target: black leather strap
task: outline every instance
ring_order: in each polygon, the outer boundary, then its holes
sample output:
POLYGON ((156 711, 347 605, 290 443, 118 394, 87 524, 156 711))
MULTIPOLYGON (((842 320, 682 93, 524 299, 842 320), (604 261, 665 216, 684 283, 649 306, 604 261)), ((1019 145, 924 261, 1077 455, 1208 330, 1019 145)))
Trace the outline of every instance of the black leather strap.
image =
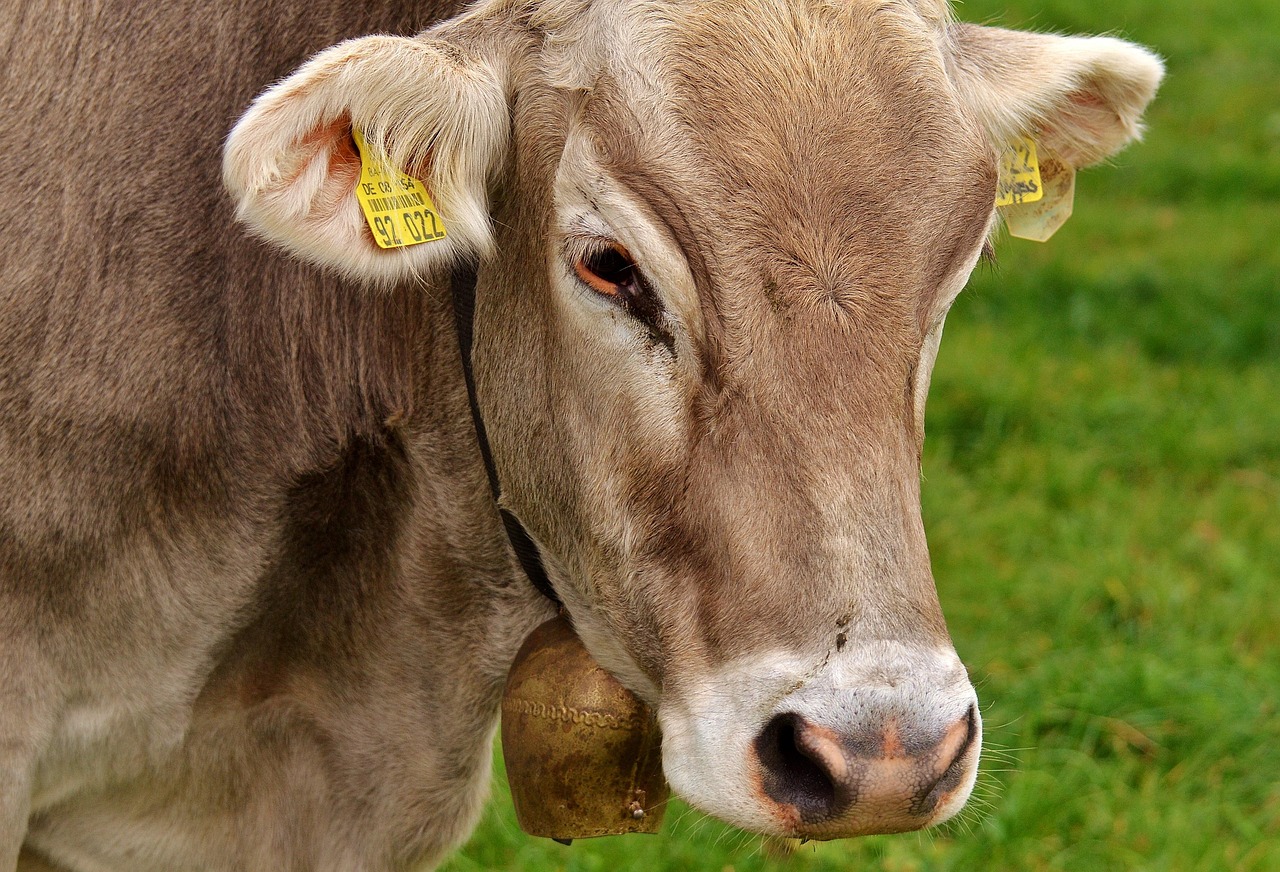
MULTIPOLYGON (((497 504, 500 496, 500 485, 485 427, 477 401, 472 364, 473 333, 477 268, 475 264, 468 263, 454 269, 451 280, 451 286, 456 328, 469 404, 478 442, 493 498, 497 504)), ((559 607, 563 605, 551 584, 536 546, 517 518, 499 505, 498 510, 513 550, 524 572, 536 589, 559 607)))

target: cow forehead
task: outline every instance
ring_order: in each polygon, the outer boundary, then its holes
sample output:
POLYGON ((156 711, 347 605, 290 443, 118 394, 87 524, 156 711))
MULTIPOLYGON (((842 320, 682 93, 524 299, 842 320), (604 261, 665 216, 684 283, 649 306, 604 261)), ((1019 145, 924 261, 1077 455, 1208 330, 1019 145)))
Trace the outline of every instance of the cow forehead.
POLYGON ((663 13, 623 24, 652 57, 613 63, 594 83, 585 117, 615 178, 647 202, 680 242, 699 285, 711 331, 733 319, 726 309, 759 308, 758 323, 785 312, 784 324, 863 326, 867 329, 829 331, 831 338, 865 347, 868 341, 914 350, 929 319, 931 293, 980 243, 990 220, 995 175, 989 147, 961 111, 946 76, 937 24, 906 3, 845 1, 836 3, 710 2, 662 7, 663 13))

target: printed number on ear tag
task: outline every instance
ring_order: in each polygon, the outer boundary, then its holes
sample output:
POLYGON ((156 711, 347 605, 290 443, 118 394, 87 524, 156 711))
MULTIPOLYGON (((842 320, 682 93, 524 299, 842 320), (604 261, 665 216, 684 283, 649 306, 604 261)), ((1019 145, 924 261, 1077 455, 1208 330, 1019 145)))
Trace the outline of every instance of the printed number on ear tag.
POLYGON ((447 236, 444 224, 422 182, 407 174, 396 172, 384 158, 372 152, 360 131, 353 127, 352 134, 361 158, 361 172, 356 191, 357 198, 377 245, 383 249, 395 249, 443 239, 447 236))

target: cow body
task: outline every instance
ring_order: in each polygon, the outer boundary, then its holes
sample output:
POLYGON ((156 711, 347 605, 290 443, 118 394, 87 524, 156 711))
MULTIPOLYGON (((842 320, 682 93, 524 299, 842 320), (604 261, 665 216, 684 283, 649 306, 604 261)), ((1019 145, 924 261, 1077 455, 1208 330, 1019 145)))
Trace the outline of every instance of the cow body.
POLYGON ((1128 141, 1160 74, 1155 60, 1116 41, 1020 43, 1018 57, 1059 77, 990 71, 1012 37, 953 25, 940 2, 759 3, 487 2, 454 19, 457 4, 367 6, 345 2, 239 7, 28 4, 3 15, 0 241, 0 869, 46 861, 68 870, 276 869, 395 870, 429 866, 470 831, 483 801, 500 686, 519 642, 553 610, 516 568, 487 484, 460 365, 446 276, 461 263, 478 269, 475 377, 508 507, 529 527, 577 629, 598 660, 659 710, 671 783, 704 810, 756 831, 821 838, 922 827, 955 814, 972 786, 981 734, 972 689, 947 636, 928 567, 916 483, 923 400, 943 318, 993 227, 994 142, 1031 126, 1081 166, 1128 141), (433 190, 449 229, 448 240, 401 251, 378 250, 353 200, 353 126, 433 190), (217 169, 225 132, 258 90, 325 45, 364 33, 412 33, 442 20, 422 36, 357 39, 324 52, 257 100, 228 140, 223 192, 217 169), (252 230, 323 268, 294 261, 233 227, 235 209, 252 230), (928 199, 898 166, 933 166, 928 199))
POLYGON ((438 11, 427 4, 368 6, 343 1, 329 4, 161 4, 141 15, 132 4, 13 4, 4 14, 2 179, 22 181, 0 200, 0 713, 0 868, 11 869, 23 828, 30 848, 71 869, 382 869, 433 857, 465 834, 478 812, 487 780, 494 713, 505 669, 525 633, 549 609, 509 565, 470 423, 454 337, 446 301, 408 285, 375 295, 270 251, 237 228, 218 174, 225 133, 256 91, 326 44, 371 31, 417 32, 438 11))

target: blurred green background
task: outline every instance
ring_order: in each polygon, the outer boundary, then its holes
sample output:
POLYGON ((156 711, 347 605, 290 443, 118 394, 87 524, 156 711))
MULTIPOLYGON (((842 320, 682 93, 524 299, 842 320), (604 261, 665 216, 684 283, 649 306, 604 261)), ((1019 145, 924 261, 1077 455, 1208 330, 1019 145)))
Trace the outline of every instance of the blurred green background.
POLYGON ((938 587, 957 649, 971 671, 984 707, 987 749, 975 798, 959 821, 928 833, 799 846, 764 842, 674 804, 662 836, 588 840, 567 848, 519 834, 498 764, 494 796, 482 825, 446 870, 893 870, 1280 870, 1280 301, 1280 4, 1274 0, 1060 0, 1053 2, 970 0, 956 7, 962 20, 1068 33, 1109 32, 1149 45, 1168 60, 1168 78, 1150 114, 1146 140, 1079 178, 1075 217, 1046 245, 1005 238, 997 243, 998 266, 982 266, 952 310, 931 393, 924 473, 925 517, 938 587))

